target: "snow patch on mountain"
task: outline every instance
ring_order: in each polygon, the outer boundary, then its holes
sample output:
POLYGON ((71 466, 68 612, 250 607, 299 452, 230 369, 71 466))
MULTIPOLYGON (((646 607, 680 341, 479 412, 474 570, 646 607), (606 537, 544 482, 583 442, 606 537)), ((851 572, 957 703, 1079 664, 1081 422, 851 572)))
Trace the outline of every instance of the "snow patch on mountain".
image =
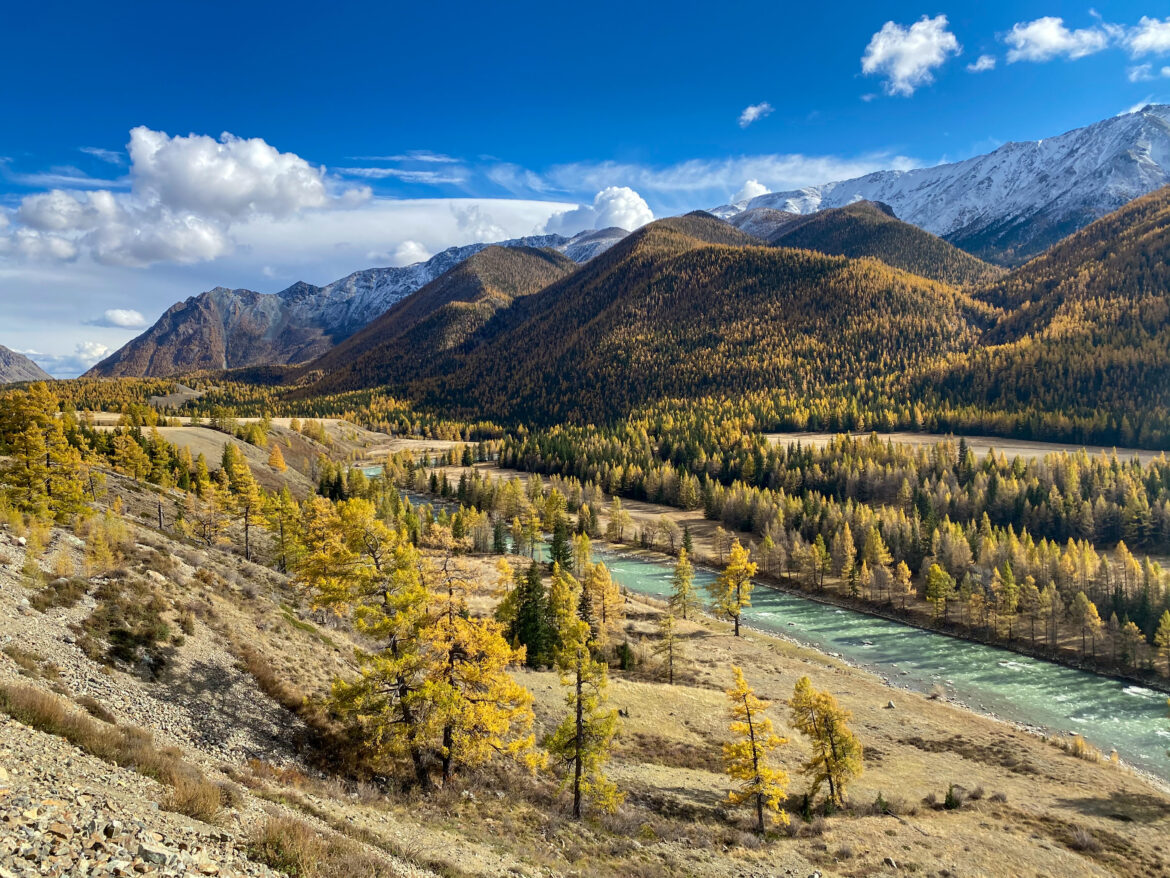
POLYGON ((880 171, 849 180, 761 195, 741 205, 724 205, 711 211, 725 219, 762 207, 801 215, 866 199, 891 205, 897 216, 982 256, 1003 255, 1009 262, 1033 254, 1075 230, 1141 196, 1170 182, 1170 105, 1149 106, 1041 141, 1008 143, 990 153, 959 162, 908 171, 880 171))

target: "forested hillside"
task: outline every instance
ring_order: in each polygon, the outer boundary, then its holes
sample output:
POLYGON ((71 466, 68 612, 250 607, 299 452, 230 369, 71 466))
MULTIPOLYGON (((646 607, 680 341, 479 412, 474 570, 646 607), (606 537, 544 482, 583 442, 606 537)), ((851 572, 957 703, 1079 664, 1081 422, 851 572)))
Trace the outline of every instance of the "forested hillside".
POLYGON ((520 302, 485 325, 457 371, 414 383, 409 389, 420 400, 490 416, 548 421, 573 416, 596 420, 620 415, 650 399, 711 393, 734 394, 769 388, 790 388, 794 393, 858 379, 882 378, 921 368, 943 353, 961 351, 974 344, 991 310, 950 287, 900 272, 872 260, 854 261, 802 251, 745 246, 754 240, 709 217, 693 216, 650 225, 583 270, 520 302))
POLYGON ((499 310, 512 304, 514 299, 534 293, 570 273, 577 265, 567 257, 550 249, 488 247, 413 294, 398 302, 370 325, 303 369, 302 374, 319 377, 317 390, 375 385, 409 378, 446 365, 451 352, 482 327, 499 310))
POLYGON ((1162 447, 1170 437, 1170 193, 1169 187, 1138 200, 1081 231, 982 292, 981 297, 1008 313, 984 335, 984 343, 943 373, 926 375, 919 385, 924 392, 935 390, 949 402, 1065 413, 1117 424, 1114 433, 1101 438, 1118 443, 1162 447))
POLYGON ((888 206, 874 202, 862 201, 843 207, 824 210, 785 224, 767 239, 778 246, 807 249, 854 258, 871 257, 897 268, 928 278, 965 288, 993 281, 1005 273, 1001 268, 982 261, 936 236, 897 218, 888 206))

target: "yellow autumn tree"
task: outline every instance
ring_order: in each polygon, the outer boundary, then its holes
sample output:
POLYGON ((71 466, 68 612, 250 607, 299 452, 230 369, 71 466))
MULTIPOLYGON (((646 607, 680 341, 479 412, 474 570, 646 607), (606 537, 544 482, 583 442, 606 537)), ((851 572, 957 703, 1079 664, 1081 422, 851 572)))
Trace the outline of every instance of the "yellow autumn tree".
POLYGON ((581 818, 586 804, 603 811, 614 812, 624 797, 605 773, 613 738, 617 730, 617 712, 606 707, 608 692, 607 665, 594 659, 589 643, 590 629, 588 624, 575 616, 561 616, 562 627, 556 632, 557 643, 556 660, 563 685, 569 688, 566 698, 567 714, 545 744, 554 771, 563 772, 561 787, 573 790, 572 814, 577 819, 581 818))
POLYGON ((719 575, 708 587, 715 613, 733 622, 735 637, 740 635, 740 619, 743 608, 750 606, 753 586, 751 579, 756 573, 757 565, 749 559, 749 553, 736 539, 731 546, 727 565, 719 575))
POLYGON ((269 467, 278 472, 284 472, 288 469, 282 453, 278 444, 274 442, 267 462, 269 467))
POLYGON ((731 732, 736 739, 723 745, 725 772, 739 784, 728 793, 728 804, 735 806, 750 802, 755 809, 757 830, 762 835, 766 830, 765 813, 771 814, 777 822, 787 826, 789 819, 781 804, 786 796, 789 779, 784 770, 772 764, 774 751, 787 743, 787 739, 775 734, 772 721, 765 713, 771 703, 759 698, 748 684, 740 668, 733 666, 734 686, 725 691, 730 702, 731 732))
POLYGON ((793 726, 808 738, 812 748, 812 756, 803 764, 803 771, 811 780, 810 796, 815 796, 822 785, 827 783, 829 790, 829 802, 834 806, 842 806, 848 782, 863 772, 862 747, 847 725, 852 713, 840 707, 831 693, 815 690, 808 677, 802 677, 795 685, 793 697, 788 702, 793 726))

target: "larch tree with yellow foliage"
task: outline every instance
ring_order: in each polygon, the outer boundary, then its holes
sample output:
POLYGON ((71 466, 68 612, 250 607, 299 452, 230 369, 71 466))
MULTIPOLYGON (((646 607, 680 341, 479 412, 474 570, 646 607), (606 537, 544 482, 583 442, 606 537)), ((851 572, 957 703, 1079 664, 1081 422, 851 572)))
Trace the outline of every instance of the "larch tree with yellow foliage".
POLYGON ((740 619, 743 608, 751 606, 752 580, 757 570, 757 565, 749 559, 749 553, 736 539, 731 546, 726 567, 708 587, 715 613, 734 622, 734 636, 740 635, 740 619))
POLYGON ((287 465, 285 461, 279 445, 274 442, 267 462, 269 467, 275 471, 283 473, 287 470, 287 465))
POLYGON ((748 684, 740 667, 733 667, 735 686, 725 691, 730 702, 731 732, 736 739, 723 745, 725 772, 739 784, 728 793, 728 804, 735 806, 750 802, 755 809, 758 832, 762 835, 766 830, 765 814, 771 814, 781 825, 787 825, 790 820, 781 805, 787 793, 789 778, 785 771, 773 764, 773 753, 788 741, 775 733, 772 721, 765 713, 771 703, 759 698, 748 684))
POLYGON ((672 577, 672 588, 669 604, 672 612, 684 620, 693 617, 701 608, 701 603, 694 587, 694 568, 689 558, 687 548, 680 548, 672 577))
POLYGON ((535 768, 539 764, 532 729, 534 718, 531 693, 511 678, 507 669, 524 663, 525 648, 513 649, 503 637, 503 625, 495 620, 471 617, 466 598, 478 588, 478 581, 460 554, 468 548, 465 541, 455 540, 450 531, 433 523, 426 535, 426 546, 439 552, 437 560, 423 559, 422 573, 428 589, 433 623, 428 632, 437 660, 435 677, 443 694, 442 748, 440 754, 443 781, 448 781, 458 767, 475 768, 484 765, 497 755, 507 755, 535 768))
POLYGON ((815 690, 808 677, 802 677, 795 685, 793 697, 788 702, 791 713, 792 725, 809 739, 813 755, 803 764, 803 771, 811 780, 810 796, 815 796, 823 784, 828 784, 830 805, 837 806, 843 805, 847 784, 863 772, 862 747, 847 725, 852 716, 850 712, 840 707, 831 693, 815 690))
POLYGON ((568 713, 546 743, 546 749, 552 758, 555 769, 563 771, 562 788, 571 788, 573 797, 572 811, 574 818, 581 819, 585 804, 606 812, 614 812, 624 798, 604 771, 618 723, 617 712, 606 707, 608 689, 607 666, 594 658, 590 648, 588 623, 573 617, 558 634, 559 647, 555 661, 561 673, 562 684, 570 688, 566 700, 568 713))

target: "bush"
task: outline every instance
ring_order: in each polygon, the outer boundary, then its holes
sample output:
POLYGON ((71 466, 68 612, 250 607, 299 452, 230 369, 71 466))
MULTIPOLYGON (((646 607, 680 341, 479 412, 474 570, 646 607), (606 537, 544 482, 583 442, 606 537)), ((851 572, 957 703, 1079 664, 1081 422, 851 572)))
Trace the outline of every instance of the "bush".
POLYGON ((57 578, 33 594, 30 599, 30 604, 39 611, 44 612, 54 607, 71 608, 87 593, 88 585, 84 579, 72 577, 68 578, 57 578))
POLYGON ((943 802, 943 808, 946 810, 956 810, 962 807, 967 797, 967 790, 950 783, 943 802))
POLYGON ((1073 831, 1069 846, 1074 850, 1087 853, 1092 853, 1100 850, 1100 845, 1094 837, 1088 831, 1083 828, 1078 828, 1073 831))

